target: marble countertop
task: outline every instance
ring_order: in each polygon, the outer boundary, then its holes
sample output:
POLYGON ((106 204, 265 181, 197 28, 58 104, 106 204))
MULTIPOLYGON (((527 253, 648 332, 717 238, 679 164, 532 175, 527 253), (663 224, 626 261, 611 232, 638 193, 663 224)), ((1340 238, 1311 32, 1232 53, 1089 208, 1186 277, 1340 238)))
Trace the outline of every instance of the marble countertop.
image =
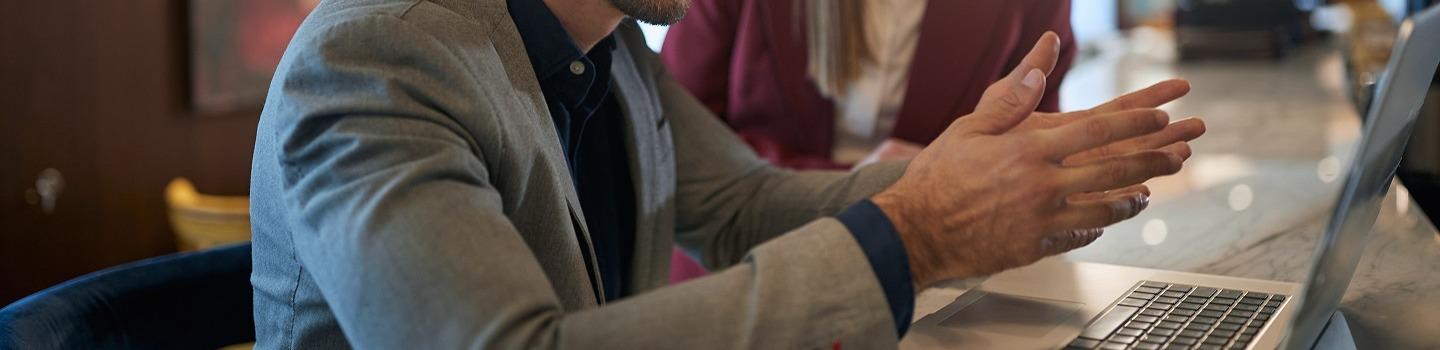
MULTIPOLYGON (((1151 208, 1136 218, 1108 228, 1106 235, 1094 244, 1064 256, 1071 260, 1303 283, 1316 245, 1333 208, 1361 130, 1361 120, 1348 99, 1341 53, 1323 45, 1301 50, 1279 61, 1212 61, 1176 63, 1164 44, 1135 44, 1138 40, 1112 53, 1077 64, 1062 87, 1062 101, 1066 111, 1088 107, 1120 94, 1171 77, 1184 77, 1192 81, 1193 91, 1187 98, 1163 107, 1174 116, 1203 116, 1210 129, 1206 136, 1192 144, 1195 154, 1180 174, 1151 182, 1153 193, 1151 208)), ((1359 348, 1440 348, 1440 235, 1399 183, 1392 186, 1359 267, 1342 303, 1359 348)), ((980 281, 967 279, 928 289, 919 295, 915 319, 931 314, 980 281)))

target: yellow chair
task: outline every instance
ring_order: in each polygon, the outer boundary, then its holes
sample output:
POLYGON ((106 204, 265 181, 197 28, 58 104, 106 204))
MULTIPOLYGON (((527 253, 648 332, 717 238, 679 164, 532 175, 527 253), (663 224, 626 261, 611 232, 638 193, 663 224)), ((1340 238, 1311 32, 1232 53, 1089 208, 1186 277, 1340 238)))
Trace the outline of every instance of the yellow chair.
POLYGON ((177 239, 177 245, 180 251, 200 250, 221 245, 249 241, 251 233, 249 218, 249 196, 217 196, 198 193, 191 182, 184 178, 176 178, 167 185, 165 197, 169 210, 169 219, 177 239))

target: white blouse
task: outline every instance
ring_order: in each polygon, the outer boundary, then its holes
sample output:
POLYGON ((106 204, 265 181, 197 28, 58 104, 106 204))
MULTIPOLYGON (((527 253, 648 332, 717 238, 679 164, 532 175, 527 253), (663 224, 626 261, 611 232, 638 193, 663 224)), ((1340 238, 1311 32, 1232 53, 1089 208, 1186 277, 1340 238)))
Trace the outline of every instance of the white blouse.
POLYGON ((857 78, 853 81, 844 97, 835 99, 835 140, 831 155, 835 162, 843 164, 854 164, 865 158, 889 136, 895 124, 895 120, 904 99, 910 66, 919 36, 919 28, 927 0, 866 0, 864 11, 865 33, 868 47, 874 60, 861 63, 857 78))

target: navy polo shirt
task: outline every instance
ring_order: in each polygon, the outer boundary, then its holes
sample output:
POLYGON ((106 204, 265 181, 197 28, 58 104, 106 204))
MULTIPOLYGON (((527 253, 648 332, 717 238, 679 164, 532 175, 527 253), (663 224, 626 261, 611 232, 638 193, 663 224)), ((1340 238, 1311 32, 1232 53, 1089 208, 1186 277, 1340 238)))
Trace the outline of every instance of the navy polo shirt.
MULTIPOLYGON (((591 237, 607 300, 615 300, 622 297, 632 263, 635 240, 635 203, 624 133, 624 118, 611 88, 611 59, 615 46, 613 37, 606 37, 587 53, 581 51, 542 0, 507 0, 507 6, 519 32, 554 123, 585 218, 591 237)), ((914 292, 905 249, 888 218, 872 202, 865 200, 842 211, 837 217, 851 232, 864 252, 887 297, 898 332, 903 335, 909 325, 914 303, 914 292)))

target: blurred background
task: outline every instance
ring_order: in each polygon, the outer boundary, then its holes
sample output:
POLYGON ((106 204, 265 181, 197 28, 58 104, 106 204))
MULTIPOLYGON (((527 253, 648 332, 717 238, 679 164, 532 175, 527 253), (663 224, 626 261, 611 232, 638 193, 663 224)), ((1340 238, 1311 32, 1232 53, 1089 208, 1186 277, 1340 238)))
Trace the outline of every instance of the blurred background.
MULTIPOLYGON (((128 261, 248 239, 248 178, 255 128, 270 76, 297 25, 320 0, 131 0, 82 2, 46 1, 0 1, 0 132, 0 305, 81 274, 128 261)), ((1285 67, 1287 58, 1317 48, 1340 53, 1346 97, 1358 111, 1368 103, 1369 90, 1384 67, 1399 19, 1432 4, 1431 0, 1074 0, 1071 17, 1079 51, 1074 70, 1061 91, 1064 109, 1084 108, 1150 76, 1127 77, 1109 65, 1120 56, 1169 67, 1206 66, 1236 62, 1263 67, 1285 67)), ((1425 212, 1440 212, 1438 189, 1437 100, 1433 92, 1401 176, 1425 212)), ((651 47, 660 52, 666 27, 646 26, 651 47)))

